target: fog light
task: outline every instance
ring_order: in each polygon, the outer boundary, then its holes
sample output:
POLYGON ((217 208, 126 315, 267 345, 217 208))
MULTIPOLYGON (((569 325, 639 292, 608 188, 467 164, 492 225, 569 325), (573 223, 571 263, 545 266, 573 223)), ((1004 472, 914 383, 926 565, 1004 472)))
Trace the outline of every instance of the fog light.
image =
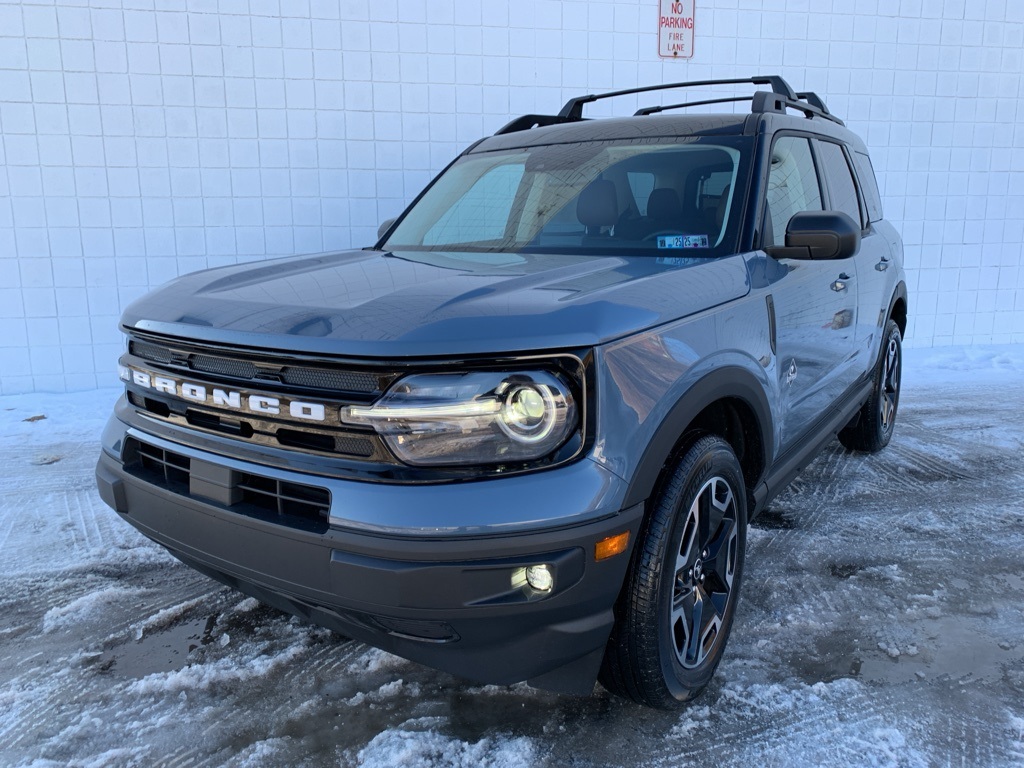
POLYGON ((526 579, 528 584, 537 591, 546 592, 551 590, 553 586, 553 574, 545 563, 540 565, 531 566, 526 569, 526 579))

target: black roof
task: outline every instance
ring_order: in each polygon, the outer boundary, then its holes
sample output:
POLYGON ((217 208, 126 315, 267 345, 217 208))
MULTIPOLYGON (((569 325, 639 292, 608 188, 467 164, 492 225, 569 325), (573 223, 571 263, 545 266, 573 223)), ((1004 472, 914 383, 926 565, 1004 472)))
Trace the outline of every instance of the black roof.
POLYGON ((703 114, 699 115, 654 115, 642 118, 634 117, 618 117, 580 120, 496 135, 485 139, 473 148, 473 152, 571 142, 636 139, 689 136, 741 135, 750 116, 746 114, 703 114))

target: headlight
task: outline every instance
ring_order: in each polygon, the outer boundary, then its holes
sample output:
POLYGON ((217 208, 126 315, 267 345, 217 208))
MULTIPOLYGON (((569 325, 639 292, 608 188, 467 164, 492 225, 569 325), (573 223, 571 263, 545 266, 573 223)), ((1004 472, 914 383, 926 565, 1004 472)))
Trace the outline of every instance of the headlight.
POLYGON ((398 457, 407 464, 428 466, 515 463, 543 458, 563 445, 578 429, 578 411, 571 389, 557 374, 545 371, 504 372, 446 373, 413 375, 400 380, 373 406, 347 406, 340 411, 343 422, 372 426, 398 457))

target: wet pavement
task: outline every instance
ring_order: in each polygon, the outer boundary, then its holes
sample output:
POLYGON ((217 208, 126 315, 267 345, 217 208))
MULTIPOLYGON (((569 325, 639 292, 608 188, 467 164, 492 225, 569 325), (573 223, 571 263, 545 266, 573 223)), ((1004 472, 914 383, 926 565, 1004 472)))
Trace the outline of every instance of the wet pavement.
POLYGON ((1024 348, 912 353, 895 438, 887 450, 873 457, 848 453, 834 442, 751 527, 741 603, 725 660, 706 694, 680 713, 656 712, 611 697, 597 686, 591 698, 562 697, 521 686, 478 686, 380 652, 262 606, 185 568, 123 523, 97 497, 91 483, 98 433, 115 393, 0 398, 0 616, 0 764, 105 765, 545 765, 1024 765, 1024 389, 1024 348))

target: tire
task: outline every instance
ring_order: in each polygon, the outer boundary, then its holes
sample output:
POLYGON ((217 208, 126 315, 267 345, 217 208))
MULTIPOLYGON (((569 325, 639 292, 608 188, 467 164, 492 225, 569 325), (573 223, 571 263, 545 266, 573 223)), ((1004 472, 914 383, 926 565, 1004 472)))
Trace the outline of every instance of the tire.
POLYGON ((676 708, 696 697, 710 681, 722 657, 734 617, 742 575, 747 523, 746 492, 741 468, 730 445, 716 435, 697 438, 669 471, 646 520, 616 610, 616 622, 608 644, 599 680, 611 692, 649 706, 665 709, 676 708))
POLYGON ((881 352, 875 368, 872 393, 855 418, 838 435, 841 444, 851 450, 873 453, 881 450, 888 445, 893 433, 899 401, 902 366, 901 332, 895 321, 890 319, 886 325, 881 352))

